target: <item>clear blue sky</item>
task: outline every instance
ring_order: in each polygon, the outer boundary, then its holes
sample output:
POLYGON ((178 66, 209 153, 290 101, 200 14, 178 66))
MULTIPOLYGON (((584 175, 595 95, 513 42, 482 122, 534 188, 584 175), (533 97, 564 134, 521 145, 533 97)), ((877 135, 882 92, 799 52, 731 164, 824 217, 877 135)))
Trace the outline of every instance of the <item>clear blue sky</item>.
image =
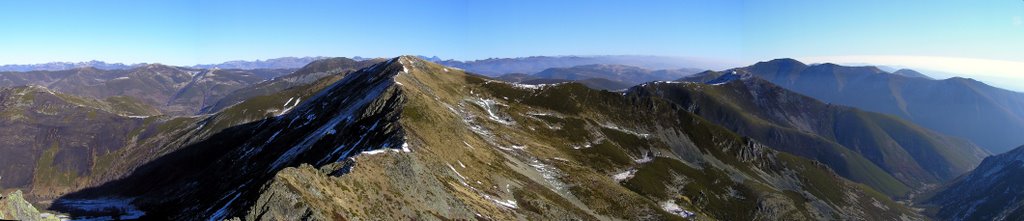
POLYGON ((394 56, 404 54, 435 55, 459 60, 540 55, 604 55, 623 54, 685 56, 732 60, 744 63, 780 57, 808 57, 862 55, 942 56, 1024 61, 1024 30, 1020 21, 1024 13, 1024 0, 964 1, 680 1, 339 1, 197 1, 0 1, 0 64, 98 60, 129 63, 154 62, 178 65, 272 58, 286 56, 394 56))

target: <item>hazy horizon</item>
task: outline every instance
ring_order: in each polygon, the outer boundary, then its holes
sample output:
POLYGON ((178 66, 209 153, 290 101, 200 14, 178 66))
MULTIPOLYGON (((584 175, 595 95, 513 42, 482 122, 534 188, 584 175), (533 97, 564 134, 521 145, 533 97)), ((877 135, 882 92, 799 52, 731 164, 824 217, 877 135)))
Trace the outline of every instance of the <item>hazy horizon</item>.
POLYGON ((861 63, 904 66, 952 73, 1024 91, 1024 76, 1021 72, 1024 50, 1024 1, 965 2, 961 1, 901 2, 880 1, 854 2, 790 0, 784 1, 645 1, 641 3, 606 1, 537 1, 491 2, 453 0, 433 2, 401 1, 386 2, 312 1, 303 3, 250 1, 94 1, 8 1, 0 2, 0 25, 14 34, 0 36, 0 64, 32 64, 54 62, 101 61, 126 64, 155 63, 174 65, 216 64, 227 61, 312 56, 347 57, 390 57, 407 54, 433 56, 464 61, 493 58, 564 55, 645 55, 698 58, 741 66, 777 58, 794 58, 808 62, 861 63))

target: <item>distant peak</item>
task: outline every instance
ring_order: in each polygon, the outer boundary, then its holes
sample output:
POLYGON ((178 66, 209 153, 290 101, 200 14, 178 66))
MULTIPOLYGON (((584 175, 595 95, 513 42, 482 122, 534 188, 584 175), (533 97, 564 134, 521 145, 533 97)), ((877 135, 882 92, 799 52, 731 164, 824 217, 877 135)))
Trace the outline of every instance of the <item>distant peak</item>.
POLYGON ((795 59, 789 58, 777 58, 779 59, 774 59, 763 63, 777 64, 781 64, 800 65, 805 65, 805 64, 795 59))
POLYGON ((933 79, 933 78, 917 71, 910 69, 899 69, 899 70, 892 72, 892 74, 910 77, 917 77, 929 79, 933 79))

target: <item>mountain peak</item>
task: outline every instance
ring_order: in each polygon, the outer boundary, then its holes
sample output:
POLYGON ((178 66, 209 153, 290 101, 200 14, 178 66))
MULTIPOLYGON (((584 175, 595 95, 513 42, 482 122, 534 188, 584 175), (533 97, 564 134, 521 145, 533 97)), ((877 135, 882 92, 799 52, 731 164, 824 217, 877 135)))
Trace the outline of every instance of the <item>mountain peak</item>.
POLYGON ((799 61, 795 59, 789 58, 776 58, 778 59, 774 59, 767 61, 759 62, 754 65, 763 64, 781 65, 792 66, 806 66, 806 64, 799 61))
POLYGON ((935 79, 931 77, 917 71, 910 69, 900 69, 893 72, 892 73, 892 74, 904 76, 909 77, 923 78, 926 79, 934 80, 935 79))

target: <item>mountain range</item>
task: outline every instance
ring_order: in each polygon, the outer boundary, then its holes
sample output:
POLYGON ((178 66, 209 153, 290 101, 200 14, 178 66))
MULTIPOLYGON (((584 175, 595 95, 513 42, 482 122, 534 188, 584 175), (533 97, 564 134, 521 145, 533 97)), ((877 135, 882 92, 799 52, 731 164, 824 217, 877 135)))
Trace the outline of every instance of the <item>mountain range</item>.
POLYGON ((1024 175, 1024 145, 1008 152, 987 158, 973 171, 957 179, 953 182, 931 191, 917 201, 928 208, 928 213, 942 220, 1019 220, 1024 219, 1024 203, 1020 200, 1024 195, 1024 189, 1020 184, 1024 175))
MULTIPOLYGON (((151 64, 116 70, 84 68, 56 71, 3 72, 0 80, 0 219, 57 218, 61 213, 76 219, 273 220, 423 219, 438 220, 956 220, 1017 219, 1016 199, 1024 196, 1014 185, 1024 162, 1017 157, 1024 147, 998 155, 971 137, 950 133, 912 119, 863 106, 897 96, 914 116, 947 111, 918 109, 932 100, 894 92, 956 90, 957 84, 947 85, 911 70, 885 71, 871 67, 848 67, 829 64, 806 65, 791 59, 772 60, 745 67, 697 73, 696 69, 652 69, 624 64, 599 63, 552 67, 574 57, 537 57, 461 63, 463 68, 442 65, 444 59, 403 56, 389 59, 317 58, 296 69, 244 69, 179 67, 151 64), (530 74, 480 75, 468 69, 513 70, 545 67, 530 74), (888 85, 888 91, 856 89, 878 84, 888 85), (836 103, 820 97, 861 102, 836 103), (853 100, 853 92, 866 93, 853 100)), ((994 99, 1001 90, 974 90, 985 102, 1009 105, 1012 99, 994 99)), ((970 95, 939 105, 961 105, 970 95)))
POLYGON ((535 85, 542 84, 549 84, 569 82, 576 82, 581 83, 595 89, 612 90, 618 90, 625 89, 634 85, 652 81, 665 81, 672 80, 691 75, 699 72, 702 70, 688 68, 669 70, 651 70, 632 66, 612 64, 593 64, 591 65, 584 65, 565 68, 549 68, 533 74, 525 74, 517 73, 507 74, 496 77, 498 79, 510 82, 535 85))
POLYGON ((827 64, 807 65, 793 59, 778 59, 759 63, 750 66, 722 71, 710 71, 687 77, 679 80, 703 82, 731 72, 735 72, 753 75, 798 93, 810 96, 825 102, 849 106, 871 111, 897 116, 938 132, 966 139, 993 153, 1001 153, 1024 143, 1024 99, 1024 94, 990 86, 972 79, 956 77, 942 80, 935 80, 919 77, 908 77, 904 74, 892 74, 871 66, 855 67, 827 64))
POLYGON ((192 68, 207 69, 219 68, 222 69, 240 69, 244 70, 261 69, 293 69, 302 67, 314 61, 329 58, 327 57, 316 56, 318 57, 283 57, 264 60, 246 61, 243 60, 229 61, 218 64, 202 64, 191 66, 192 68))
POLYGON ((249 70, 227 69, 199 69, 151 64, 128 69, 118 70, 104 70, 89 67, 59 71, 0 72, 0 87, 12 87, 32 85, 42 86, 60 92, 98 99, 106 99, 119 97, 137 100, 161 111, 148 114, 190 115, 196 113, 204 107, 212 105, 222 97, 233 91, 289 73, 294 69, 265 69, 249 70))
POLYGON ((690 111, 740 134, 751 137, 772 146, 791 148, 779 150, 825 163, 842 175, 853 180, 867 184, 882 192, 896 196, 902 196, 911 190, 949 180, 969 171, 989 154, 984 150, 964 140, 940 134, 899 118, 843 106, 828 104, 788 90, 754 76, 729 73, 705 84, 698 83, 654 82, 631 88, 627 94, 647 94, 660 97, 684 107, 690 111))
POLYGON ((54 62, 39 64, 9 64, 0 66, 0 72, 16 72, 39 71, 58 71, 69 70, 79 68, 85 68, 89 67, 94 68, 108 70, 126 69, 142 65, 140 64, 127 65, 120 63, 108 63, 101 61, 94 61, 80 62, 54 62))
POLYGON ((434 59, 439 64, 463 69, 470 72, 492 77, 515 73, 526 73, 530 74, 540 72, 552 68, 569 68, 577 66, 601 64, 614 65, 623 65, 655 70, 696 69, 703 70, 710 69, 727 68, 729 64, 725 62, 707 60, 703 59, 657 56, 639 56, 619 55, 617 56, 540 56, 513 58, 493 58, 480 60, 466 61, 446 60, 434 59))
MULTIPOLYGON (((123 137, 101 139, 131 141, 123 147, 94 152, 117 157, 117 161, 85 160, 91 171, 75 171, 48 156, 81 149, 63 141, 42 152, 36 167, 72 178, 77 183, 64 185, 71 194, 39 195, 35 200, 54 199, 47 208, 79 217, 165 219, 334 219, 369 216, 385 219, 419 218, 458 219, 647 219, 681 220, 688 218, 746 220, 758 217, 770 219, 921 219, 919 214, 872 189, 836 175, 828 166, 784 152, 727 130, 660 97, 597 91, 575 83, 541 86, 504 83, 405 55, 353 71, 333 73, 313 82, 255 96, 207 115, 178 117, 164 116, 141 118, 111 114, 105 116, 139 124, 123 137)), ((32 100, 47 98, 32 109, 15 111, 30 119, 69 114, 48 112, 49 103, 82 98, 33 87, 22 87, 33 92, 32 100)), ((116 110, 84 107, 57 110, 112 114, 116 110)), ((47 186, 52 180, 35 180, 34 185, 47 186)))
MULTIPOLYGON (((262 60, 247 61, 241 60, 229 61, 217 64, 199 64, 188 67, 195 69, 212 69, 216 68, 225 69, 239 69, 243 70, 264 69, 294 69, 302 67, 311 62, 322 59, 325 59, 329 57, 315 56, 317 57, 285 57, 262 60)), ((94 60, 85 62, 54 62, 39 64, 14 64, 0 65, 0 72, 18 72, 41 71, 62 71, 83 68, 92 68, 104 70, 118 70, 129 69, 149 65, 146 63, 130 64, 116 63, 110 63, 94 60)), ((351 59, 360 60, 369 60, 358 56, 351 59)))

